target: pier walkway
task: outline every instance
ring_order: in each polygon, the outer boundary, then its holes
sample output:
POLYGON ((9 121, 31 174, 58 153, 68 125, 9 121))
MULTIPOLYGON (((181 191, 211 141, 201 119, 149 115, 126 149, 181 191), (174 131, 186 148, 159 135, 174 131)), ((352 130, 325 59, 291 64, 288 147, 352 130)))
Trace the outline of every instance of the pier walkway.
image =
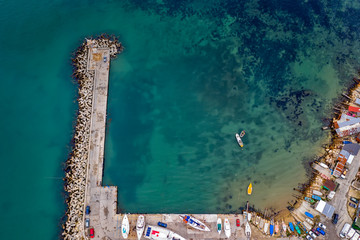
MULTIPOLYGON (((90 206, 90 214, 84 215, 84 223, 86 218, 90 219, 90 228, 84 227, 84 237, 89 240, 89 229, 94 228, 95 234, 94 239, 102 240, 111 239, 115 240, 122 239, 121 226, 124 214, 117 214, 117 186, 103 187, 102 182, 104 162, 104 152, 107 102, 110 60, 110 52, 108 48, 94 48, 90 47, 88 56, 87 71, 94 71, 94 81, 92 107, 90 129, 90 136, 89 140, 86 179, 85 202, 84 207, 90 206)), ((217 231, 216 221, 219 216, 223 222, 226 217, 230 221, 232 232, 230 239, 246 239, 244 231, 244 219, 242 215, 230 214, 225 215, 223 214, 193 214, 193 216, 204 222, 212 230, 209 232, 203 232, 188 227, 183 223, 178 214, 145 214, 145 219, 146 225, 156 225, 160 221, 168 224, 168 229, 173 231, 187 239, 222 239, 226 238, 223 230, 220 236, 217 231), (241 225, 236 226, 236 219, 240 219, 241 225)), ((130 233, 128 239, 137 239, 136 234, 136 223, 138 214, 128 214, 130 225, 130 233)), ((253 233, 256 228, 252 225, 253 233)))

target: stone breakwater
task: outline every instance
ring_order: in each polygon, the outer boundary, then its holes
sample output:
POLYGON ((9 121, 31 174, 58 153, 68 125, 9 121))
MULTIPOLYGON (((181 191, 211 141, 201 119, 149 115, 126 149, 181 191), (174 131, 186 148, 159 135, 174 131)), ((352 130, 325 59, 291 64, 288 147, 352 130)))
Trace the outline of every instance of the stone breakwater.
POLYGON ((67 194, 66 201, 67 206, 66 219, 65 223, 62 225, 63 229, 62 235, 63 239, 84 239, 84 227, 85 195, 87 171, 88 167, 90 128, 92 113, 92 107, 95 71, 88 69, 89 55, 90 48, 106 48, 110 50, 110 57, 115 58, 123 49, 122 45, 114 36, 103 35, 93 39, 86 39, 76 51, 72 60, 73 68, 73 78, 77 81, 78 87, 78 109, 73 140, 72 141, 72 150, 66 163, 65 172, 65 183, 64 187, 67 194))

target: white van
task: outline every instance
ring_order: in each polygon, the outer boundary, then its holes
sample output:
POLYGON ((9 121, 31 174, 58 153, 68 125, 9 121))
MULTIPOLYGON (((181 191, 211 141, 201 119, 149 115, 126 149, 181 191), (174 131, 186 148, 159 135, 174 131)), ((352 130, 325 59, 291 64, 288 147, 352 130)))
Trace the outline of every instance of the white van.
POLYGON ((356 232, 355 233, 351 239, 352 240, 357 240, 358 239, 360 235, 356 232))
POLYGON ((346 234, 347 234, 351 227, 352 226, 348 223, 345 223, 339 235, 341 238, 345 238, 346 234))
POLYGON ((351 238, 355 233, 355 229, 351 228, 346 235, 346 238, 351 238))

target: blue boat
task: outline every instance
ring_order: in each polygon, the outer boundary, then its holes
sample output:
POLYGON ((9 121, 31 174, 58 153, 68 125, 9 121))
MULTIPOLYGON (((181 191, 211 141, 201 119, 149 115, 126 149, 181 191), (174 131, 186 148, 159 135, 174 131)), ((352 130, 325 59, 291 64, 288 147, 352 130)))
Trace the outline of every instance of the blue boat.
POLYGON ((292 223, 293 222, 289 222, 289 226, 291 231, 294 232, 294 227, 292 223))
POLYGON ((273 220, 271 220, 270 225, 270 235, 272 236, 274 233, 274 225, 273 220))
POLYGON ((343 144, 351 144, 353 142, 349 141, 343 141, 343 144))
POLYGON ((312 195, 312 198, 319 201, 320 199, 321 201, 321 197, 320 197, 316 195, 312 195))
POLYGON ((307 212, 305 212, 305 215, 310 218, 313 219, 314 217, 311 213, 307 212))

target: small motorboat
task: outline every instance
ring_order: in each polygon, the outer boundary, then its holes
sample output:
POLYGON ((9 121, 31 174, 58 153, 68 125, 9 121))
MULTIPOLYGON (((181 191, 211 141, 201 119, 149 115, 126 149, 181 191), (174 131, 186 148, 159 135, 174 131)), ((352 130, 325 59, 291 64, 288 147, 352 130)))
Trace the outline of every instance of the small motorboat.
POLYGON ((260 221, 260 216, 256 216, 256 218, 255 225, 259 225, 260 221))
POLYGON ((247 211, 245 211, 243 212, 244 222, 246 222, 248 220, 247 213, 248 215, 247 211))
POLYGON ((301 232, 299 227, 297 223, 295 226, 296 233, 297 232, 300 236, 301 234, 301 232))
POLYGON ((251 228, 248 221, 247 223, 246 221, 245 230, 245 236, 247 237, 251 237, 251 228))
POLYGON ((240 136, 241 138, 245 136, 245 131, 243 130, 240 134, 240 136))
POLYGON ((238 143, 240 147, 241 147, 245 146, 243 144, 243 142, 241 138, 237 132, 235 135, 235 136, 238 143))
POLYGON ((311 213, 307 212, 305 212, 305 215, 310 218, 313 219, 314 217, 311 213))
POLYGON ((252 194, 252 183, 250 183, 247 190, 247 194, 250 195, 252 194))
POLYGON ((292 232, 294 232, 294 227, 292 222, 289 222, 289 227, 292 232))
POLYGON ((138 240, 140 240, 145 228, 145 219, 144 215, 140 215, 137 220, 137 223, 136 228, 138 240))
POLYGON ((220 235, 221 233, 222 227, 222 223, 221 218, 218 218, 217 221, 217 230, 220 235))
POLYGON ((247 217, 247 221, 251 222, 249 221, 251 221, 252 214, 249 212, 248 211, 247 217))
POLYGON ((188 215, 179 215, 179 216, 183 221, 183 222, 196 229, 202 231, 210 231, 210 229, 203 223, 199 220, 195 218, 188 215))
POLYGON ((273 236, 274 232, 274 224, 273 220, 271 220, 270 225, 270 236, 273 236))
POLYGON ((279 226, 278 222, 276 222, 275 227, 274 234, 280 233, 279 232, 279 226))
POLYGON ((264 233, 267 234, 268 234, 269 224, 268 220, 267 222, 266 220, 264 227, 264 233))
POLYGON ((227 238, 230 238, 231 234, 231 228, 229 220, 226 218, 225 217, 224 224, 224 228, 225 234, 227 238))
POLYGON ((264 226, 265 220, 262 218, 261 218, 259 226, 260 230, 262 230, 264 226))
POLYGON ((122 228, 122 235, 124 239, 127 239, 129 234, 129 223, 127 215, 125 214, 123 218, 122 225, 121 230, 122 228))
POLYGON ((282 219, 282 229, 285 234, 287 229, 286 225, 282 219))

